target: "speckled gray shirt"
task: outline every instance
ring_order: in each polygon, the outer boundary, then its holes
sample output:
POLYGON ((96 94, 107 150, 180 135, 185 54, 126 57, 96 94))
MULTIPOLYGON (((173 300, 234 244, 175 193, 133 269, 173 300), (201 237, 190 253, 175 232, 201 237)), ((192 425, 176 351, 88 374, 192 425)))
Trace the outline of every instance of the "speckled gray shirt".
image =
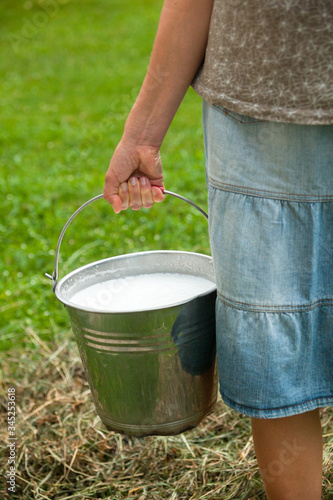
POLYGON ((210 103, 221 105, 233 111, 266 120, 306 124, 333 124, 333 0, 215 0, 212 15, 208 42, 204 64, 192 84, 196 92, 210 103))

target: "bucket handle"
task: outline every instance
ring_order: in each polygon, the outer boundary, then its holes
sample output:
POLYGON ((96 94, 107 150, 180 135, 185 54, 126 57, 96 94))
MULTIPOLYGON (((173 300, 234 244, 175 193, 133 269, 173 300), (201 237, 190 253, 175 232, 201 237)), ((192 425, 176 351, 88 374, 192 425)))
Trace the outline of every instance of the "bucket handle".
MULTIPOLYGON (((86 202, 77 209, 68 220, 64 226, 60 234, 57 244, 55 255, 55 263, 54 270, 52 275, 45 273, 45 276, 52 281, 52 288, 54 293, 57 284, 58 276, 58 269, 60 248, 63 238, 68 227, 75 217, 87 206, 97 200, 103 197, 103 193, 94 197, 86 202)), ((163 193, 169 195, 171 195, 184 201, 196 208, 208 221, 208 214, 200 207, 190 200, 176 193, 170 191, 164 190, 163 193)))

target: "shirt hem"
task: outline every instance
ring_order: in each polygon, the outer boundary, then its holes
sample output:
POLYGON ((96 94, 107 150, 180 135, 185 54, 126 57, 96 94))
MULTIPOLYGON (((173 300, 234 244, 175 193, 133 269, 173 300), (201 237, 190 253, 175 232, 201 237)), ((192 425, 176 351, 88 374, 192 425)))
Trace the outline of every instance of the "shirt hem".
POLYGON ((252 117, 261 120, 276 122, 291 123, 303 125, 333 125, 333 109, 301 109, 294 106, 287 107, 285 106, 272 106, 258 103, 252 103, 228 96, 222 93, 218 93, 197 82, 193 82, 192 86, 195 92, 206 101, 213 105, 222 106, 234 112, 252 117))

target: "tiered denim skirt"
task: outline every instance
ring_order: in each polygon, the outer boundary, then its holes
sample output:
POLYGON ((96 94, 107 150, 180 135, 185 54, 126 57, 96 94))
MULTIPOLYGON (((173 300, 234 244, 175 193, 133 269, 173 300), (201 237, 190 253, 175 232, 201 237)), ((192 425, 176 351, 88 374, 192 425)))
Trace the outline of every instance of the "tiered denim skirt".
POLYGON ((209 208, 209 231, 218 292, 216 308, 217 332, 217 352, 221 395, 226 404, 243 414, 259 418, 275 418, 294 415, 333 404, 333 125, 319 126, 267 122, 244 116, 205 102, 203 113, 209 208))

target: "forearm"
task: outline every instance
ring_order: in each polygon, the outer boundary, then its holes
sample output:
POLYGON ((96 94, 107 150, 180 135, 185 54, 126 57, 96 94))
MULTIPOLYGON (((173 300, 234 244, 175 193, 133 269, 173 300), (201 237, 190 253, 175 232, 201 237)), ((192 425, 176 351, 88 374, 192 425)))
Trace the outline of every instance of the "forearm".
POLYGON ((149 65, 147 73, 138 97, 126 122, 124 137, 136 143, 159 147, 188 88, 203 60, 206 47, 213 0, 165 0, 162 11, 149 65))
POLYGON ((163 192, 164 187, 161 161, 159 149, 174 116, 190 84, 204 59, 207 42, 213 0, 165 0, 147 73, 138 97, 126 121, 123 137, 113 155, 105 178, 104 196, 112 205, 116 213, 129 207, 136 210, 142 207, 150 207, 153 203, 162 201, 164 197, 163 192))

